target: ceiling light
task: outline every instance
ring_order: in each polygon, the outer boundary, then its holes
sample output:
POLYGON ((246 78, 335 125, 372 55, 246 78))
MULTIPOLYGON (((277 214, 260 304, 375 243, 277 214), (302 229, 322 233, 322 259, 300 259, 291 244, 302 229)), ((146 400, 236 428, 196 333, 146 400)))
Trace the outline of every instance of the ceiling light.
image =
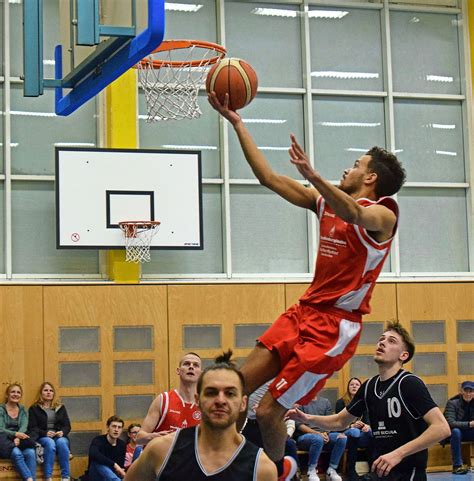
POLYGON ((414 23, 418 23, 420 22, 420 18, 415 16, 413 16, 409 21, 409 23, 416 24, 414 23))
POLYGON ((427 81, 439 82, 448 83, 452 83, 454 80, 454 78, 450 76, 431 75, 427 75, 426 78, 427 81))
POLYGON ((330 10, 312 10, 308 12, 308 17, 310 18, 333 19, 341 19, 350 13, 348 11, 330 10))
POLYGON ((161 146, 164 148, 178 149, 189 150, 217 150, 217 146, 203 145, 184 145, 170 144, 166 144, 161 146))
POLYGON ((282 147, 264 146, 258 146, 259 149, 265 151, 288 151, 289 147, 282 147))
POLYGON ((283 9, 267 8, 254 8, 252 11, 253 14, 258 15, 268 16, 287 17, 293 18, 297 17, 298 13, 298 12, 290 10, 283 9))
POLYGON ((453 130, 457 127, 456 126, 455 124, 446 124, 430 123, 432 124, 428 124, 428 127, 435 129, 449 130, 453 130))
POLYGON ((187 4, 175 3, 165 2, 165 10, 170 11, 175 11, 192 13, 196 12, 202 8, 204 6, 201 4, 187 4))
POLYGON ((287 120, 285 119, 242 119, 244 123, 251 124, 283 124, 287 122, 287 120))
POLYGON ((346 148, 345 151, 352 152, 365 153, 370 149, 356 148, 346 148))
POLYGON ((436 150, 435 153, 439 155, 452 156, 457 156, 457 154, 456 152, 446 151, 436 150))
MULTIPOLYGON (((19 143, 17 142, 11 142, 10 145, 10 147, 18 147, 19 145, 19 143)), ((0 147, 3 147, 4 144, 1 141, 0 143, 0 147)))
POLYGON ((354 72, 332 71, 311 71, 311 77, 324 78, 352 79, 368 79, 379 78, 379 73, 354 72))
POLYGON ((51 112, 37 112, 17 111, 10 111, 10 114, 13 115, 23 116, 32 117, 56 117, 56 114, 51 112))
POLYGON ((318 122, 319 125, 330 127, 375 127, 382 126, 380 122, 371 123, 365 122, 318 122))
POLYGON ((58 142, 53 144, 56 147, 95 147, 96 145, 95 143, 81 142, 58 142))

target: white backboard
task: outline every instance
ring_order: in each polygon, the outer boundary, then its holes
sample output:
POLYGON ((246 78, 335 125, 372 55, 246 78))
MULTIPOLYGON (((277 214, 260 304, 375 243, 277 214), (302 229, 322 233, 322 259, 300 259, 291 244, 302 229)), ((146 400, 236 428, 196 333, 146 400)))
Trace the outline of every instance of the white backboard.
POLYGON ((166 151, 115 149, 56 148, 56 200, 57 248, 92 248, 97 249, 124 248, 123 234, 118 225, 120 221, 144 221, 155 220, 161 222, 158 232, 154 237, 151 245, 152 249, 203 249, 201 169, 201 157, 198 151, 166 151))

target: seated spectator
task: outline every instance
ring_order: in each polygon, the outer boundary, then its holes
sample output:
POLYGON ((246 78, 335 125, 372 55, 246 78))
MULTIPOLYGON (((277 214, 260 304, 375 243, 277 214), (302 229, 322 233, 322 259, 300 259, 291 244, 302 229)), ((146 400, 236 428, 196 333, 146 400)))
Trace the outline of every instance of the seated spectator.
POLYGON ((12 383, 6 387, 4 403, 0 405, 0 458, 7 459, 11 459, 16 470, 24 481, 32 481, 36 480, 36 460, 35 451, 33 448, 34 443, 28 434, 26 434, 28 425, 28 414, 24 406, 19 403, 24 393, 22 387, 19 383, 12 383))
POLYGON ((125 442, 120 439, 123 429, 124 424, 123 420, 116 416, 112 416, 106 421, 107 430, 107 434, 97 436, 92 441, 89 450, 88 481, 118 481, 126 475, 124 469, 126 446, 125 442))
MULTIPOLYGON (((371 459, 370 448, 373 438, 371 429, 369 423, 368 412, 366 409, 363 415, 350 425, 343 433, 348 437, 347 446, 347 468, 349 481, 358 481, 358 476, 355 467, 357 462, 358 448, 365 448, 369 451, 368 460, 370 465, 371 459)), ((336 401, 335 412, 338 413, 348 406, 361 386, 361 381, 355 377, 349 380, 345 394, 341 398, 336 401)))
MULTIPOLYGON (((347 442, 347 438, 345 434, 336 432, 326 432, 313 424, 305 424, 297 421, 295 438, 299 449, 308 451, 308 481, 319 481, 320 479, 317 473, 317 466, 319 458, 323 449, 330 451, 330 457, 329 466, 326 475, 326 481, 342 481, 342 479, 336 471, 343 455, 347 442)), ((317 396, 307 405, 301 407, 300 410, 307 414, 324 416, 332 414, 332 408, 328 399, 317 396)))
POLYGON ((40 387, 35 401, 29 410, 29 431, 34 436, 44 449, 43 459, 44 457, 43 467, 44 475, 47 481, 51 481, 52 477, 55 458, 55 454, 57 453, 61 474, 62 481, 68 481, 70 478, 70 466, 69 462, 70 452, 68 435, 71 430, 71 426, 67 411, 64 405, 60 403, 56 398, 56 391, 53 385, 49 382, 43 382, 40 387))
POLYGON ((127 431, 128 441, 127 441, 125 458, 125 462, 124 466, 125 470, 128 470, 129 466, 137 459, 143 449, 142 446, 138 446, 136 442, 136 438, 142 425, 135 423, 128 426, 127 431))
POLYGON ((474 404, 473 400, 474 394, 474 381, 464 381, 461 385, 460 393, 448 400, 444 414, 447 421, 451 429, 451 436, 450 440, 453 469, 453 474, 467 474, 469 470, 463 466, 461 452, 461 441, 474 441, 474 404))

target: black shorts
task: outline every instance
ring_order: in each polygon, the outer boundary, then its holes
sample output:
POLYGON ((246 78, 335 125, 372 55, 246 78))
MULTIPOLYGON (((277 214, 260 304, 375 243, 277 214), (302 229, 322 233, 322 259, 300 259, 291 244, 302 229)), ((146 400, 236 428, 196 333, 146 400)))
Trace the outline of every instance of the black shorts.
POLYGON ((388 476, 379 477, 376 473, 372 472, 365 475, 362 479, 364 481, 427 481, 426 469, 422 468, 415 468, 411 471, 407 472, 390 472, 388 476))

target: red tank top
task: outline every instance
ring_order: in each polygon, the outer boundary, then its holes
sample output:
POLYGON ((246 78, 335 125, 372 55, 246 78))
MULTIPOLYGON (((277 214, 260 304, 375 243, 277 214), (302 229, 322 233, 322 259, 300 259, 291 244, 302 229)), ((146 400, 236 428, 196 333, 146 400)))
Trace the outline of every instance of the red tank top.
POLYGON ((171 391, 161 393, 161 413, 160 420, 154 430, 156 432, 180 429, 194 426, 199 424, 201 419, 201 413, 198 407, 195 403, 186 403, 182 398, 176 389, 171 391))
POLYGON ((384 197, 375 202, 368 199, 358 199, 357 202, 365 208, 375 204, 383 205, 393 211, 397 217, 397 223, 394 228, 391 238, 383 242, 379 243, 372 238, 365 229, 357 225, 347 223, 337 216, 321 195, 317 202, 317 214, 320 221, 320 233, 319 246, 313 282, 300 299, 300 302, 317 307, 324 307, 341 309, 348 313, 347 318, 359 319, 362 314, 370 313, 369 301, 377 278, 390 251, 390 247, 398 224, 398 206, 394 199, 388 197, 384 197))

